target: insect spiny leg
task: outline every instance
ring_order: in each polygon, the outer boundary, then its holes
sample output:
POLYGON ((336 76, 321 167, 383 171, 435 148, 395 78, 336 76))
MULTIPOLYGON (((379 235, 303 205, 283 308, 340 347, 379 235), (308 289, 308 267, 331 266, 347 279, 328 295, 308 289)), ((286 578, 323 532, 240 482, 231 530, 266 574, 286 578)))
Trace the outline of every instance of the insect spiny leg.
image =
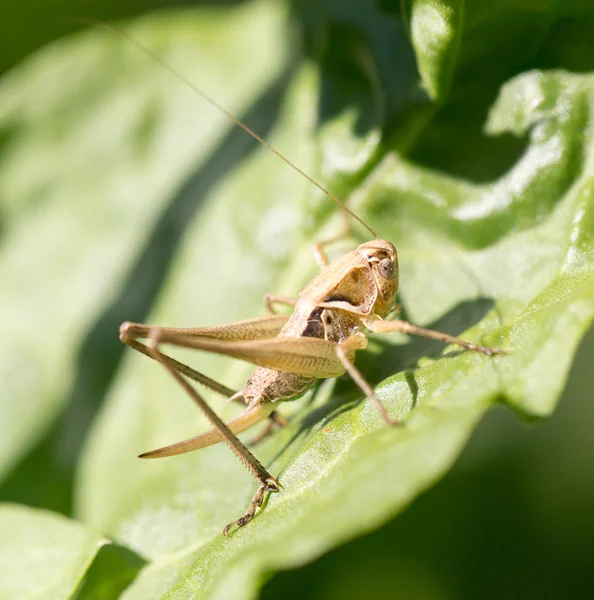
POLYGON ((280 484, 272 477, 268 477, 265 481, 261 481, 258 489, 251 503, 245 513, 242 517, 230 523, 224 527, 223 532, 224 536, 229 536, 232 529, 236 526, 239 528, 244 526, 253 519, 256 513, 263 503, 268 493, 274 493, 280 491, 280 484))

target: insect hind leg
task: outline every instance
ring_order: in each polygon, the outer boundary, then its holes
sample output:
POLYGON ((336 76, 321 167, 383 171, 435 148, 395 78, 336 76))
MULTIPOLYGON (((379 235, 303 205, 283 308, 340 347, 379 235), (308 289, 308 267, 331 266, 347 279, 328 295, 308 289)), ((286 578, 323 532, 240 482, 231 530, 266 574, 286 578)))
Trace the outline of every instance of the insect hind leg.
POLYGON ((257 491, 244 515, 239 519, 228 524, 223 530, 224 535, 229 535, 230 530, 235 526, 242 527, 254 518, 257 511, 262 505, 267 494, 279 491, 280 487, 276 479, 270 474, 250 451, 233 433, 182 375, 176 369, 170 362, 172 360, 162 353, 159 348, 159 333, 157 328, 149 340, 149 344, 146 348, 150 357, 162 364, 165 368, 188 394, 201 409, 214 428, 218 431, 224 441, 253 475, 257 478, 260 483, 257 491))
MULTIPOLYGON (((226 397, 230 401, 245 405, 245 400, 241 392, 236 392, 194 369, 161 352, 167 359, 175 370, 186 377, 201 384, 210 389, 226 397)), ((151 326, 134 324, 129 322, 124 322, 120 328, 120 337, 121 341, 133 349, 150 358, 154 358, 147 346, 137 341, 133 332, 140 331, 147 335, 149 331, 158 331, 160 328, 151 328, 151 326)), ((255 445, 274 431, 274 426, 283 427, 287 425, 286 421, 278 412, 274 411, 268 416, 269 423, 262 433, 255 437, 248 445, 255 445)))

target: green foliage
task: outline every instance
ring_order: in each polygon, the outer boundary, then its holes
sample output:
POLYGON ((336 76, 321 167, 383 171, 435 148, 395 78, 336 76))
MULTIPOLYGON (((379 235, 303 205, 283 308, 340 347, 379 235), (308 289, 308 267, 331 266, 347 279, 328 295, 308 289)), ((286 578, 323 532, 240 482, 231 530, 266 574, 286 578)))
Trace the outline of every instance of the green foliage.
POLYGON ((53 513, 10 504, 1 504, 0 509, 0 529, 2 533, 0 540, 0 597, 8 599, 25 598, 50 598, 57 600, 70 598, 99 550, 107 541, 81 524, 71 521, 60 515, 53 513))
MULTIPOLYGON (((211 95, 242 116, 303 169, 340 193, 371 226, 397 246, 401 265, 401 302, 410 321, 505 349, 506 355, 489 358, 398 336, 377 337, 357 361, 392 414, 406 421, 405 428, 388 428, 349 381, 324 382, 314 393, 281 409, 291 424, 256 448, 256 454, 284 486, 254 522, 228 539, 219 535, 223 525, 242 514, 255 490, 249 476, 227 448, 220 447, 161 461, 138 461, 138 453, 198 433, 207 423, 164 371, 144 357, 128 352, 86 439, 75 479, 75 517, 148 561, 123 598, 255 597, 267 573, 300 564, 387 521, 448 471, 487 408, 503 401, 527 419, 550 414, 563 388, 575 349, 594 316, 594 203, 592 199, 594 78, 588 73, 527 69, 552 55, 546 38, 557 39, 554 7, 523 3, 522 11, 497 7, 481 12, 470 2, 405 2, 408 29, 390 7, 356 2, 344 15, 329 3, 325 22, 306 18, 311 7, 294 8, 293 18, 302 17, 305 39, 329 38, 323 49, 308 46, 310 60, 296 61, 289 51, 284 12, 277 3, 261 1, 224 9, 204 9, 144 19, 127 30, 190 79, 203 83, 211 95), (502 15, 513 22, 514 41, 530 37, 533 43, 502 47, 502 15), (421 78, 415 75, 412 53, 403 50, 409 28, 421 78)), ((330 202, 273 155, 232 130, 227 120, 124 40, 96 30, 52 46, 6 77, 0 92, 1 279, 3 283, 0 362, 7 383, 0 406, 0 474, 6 474, 33 449, 62 411, 78 379, 80 342, 106 312, 136 321, 148 307, 141 294, 163 282, 149 322, 181 326, 216 324, 260 314, 265 291, 295 296, 315 271, 309 246, 341 226, 330 202)), ((212 356, 181 352, 175 355, 228 385, 240 388, 251 368, 212 356)), ((221 416, 230 417, 237 409, 209 396, 221 416)), ((29 525, 31 545, 46 525, 29 525)))

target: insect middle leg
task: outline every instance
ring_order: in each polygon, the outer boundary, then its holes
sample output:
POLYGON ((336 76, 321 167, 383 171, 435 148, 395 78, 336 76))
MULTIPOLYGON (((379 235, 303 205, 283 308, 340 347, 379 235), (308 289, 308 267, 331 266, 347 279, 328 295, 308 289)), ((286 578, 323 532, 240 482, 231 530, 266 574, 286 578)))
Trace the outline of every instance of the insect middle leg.
POLYGON ((478 352, 490 356, 504 353, 500 349, 481 346, 442 332, 426 329, 401 320, 385 321, 378 319, 365 319, 364 322, 368 328, 377 333, 401 332, 401 333, 434 339, 449 344, 454 344, 472 351, 478 352))

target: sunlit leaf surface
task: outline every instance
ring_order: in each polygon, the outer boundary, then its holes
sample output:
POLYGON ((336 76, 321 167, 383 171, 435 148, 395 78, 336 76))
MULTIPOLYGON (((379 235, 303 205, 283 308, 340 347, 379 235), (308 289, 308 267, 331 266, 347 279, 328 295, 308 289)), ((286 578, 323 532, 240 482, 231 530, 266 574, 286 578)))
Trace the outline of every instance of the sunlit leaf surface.
MULTIPOLYGON (((259 2, 232 8, 156 17, 132 28, 131 32, 234 111, 246 112, 272 143, 305 170, 339 192, 379 234, 397 245, 400 262, 400 301, 410 321, 504 349, 505 355, 489 358, 403 335, 375 336, 356 361, 392 414, 406 422, 405 428, 389 428, 348 379, 323 383, 306 397, 279 407, 290 425, 255 448, 256 455, 285 486, 250 525, 225 539, 221 527, 242 514, 256 489, 249 475, 225 446, 159 461, 138 461, 137 454, 206 430, 206 420, 162 368, 130 350, 87 439, 77 476, 77 518, 149 561, 123 598, 254 598, 268 572, 308 562, 330 548, 385 523, 448 470, 487 408, 504 402, 525 419, 550 415, 563 387, 576 347, 594 315, 593 76, 530 69, 499 84, 496 80, 520 64, 482 44, 484 63, 502 67, 477 97, 486 114, 466 113, 463 95, 441 111, 420 93, 412 65, 390 45, 372 45, 370 30, 407 39, 395 16, 366 7, 345 12, 344 36, 353 35, 361 70, 342 80, 327 62, 288 59, 290 35, 276 2, 259 2), (381 127, 398 130, 381 138, 381 127), (389 85, 399 80, 399 96, 389 85)), ((42 54, 37 62, 14 74, 5 87, 7 123, 25 123, 8 128, 9 147, 0 176, 20 203, 3 200, 5 249, 0 267, 12 278, 1 358, 11 371, 9 402, 3 402, 6 450, 0 453, 7 466, 34 441, 58 409, 70 384, 72 356, 82 332, 122 284, 167 206, 185 200, 184 227, 149 322, 169 326, 211 325, 264 314, 263 295, 268 292, 295 296, 316 271, 310 244, 340 230, 341 222, 332 202, 266 150, 238 136, 219 144, 230 124, 176 80, 123 41, 96 32, 42 54), (38 101, 50 69, 93 75, 48 104, 38 101), (40 294, 47 294, 47 316, 26 304, 40 294), (65 153, 58 162, 47 159, 49 152, 65 153), (24 405, 35 396, 36 412, 24 405), (17 160, 20 146, 29 163, 17 160)), ((473 58, 482 30, 498 35, 503 9, 470 21, 458 17, 463 3, 410 2, 410 33, 424 87, 437 100, 481 77, 473 58)), ((240 389, 252 368, 202 353, 174 352, 176 356, 232 388, 240 389)), ((227 419, 237 408, 206 392, 211 404, 227 419)), ((331 249, 334 256, 366 238, 358 226, 354 238, 331 249)))
POLYGON ((0 597, 8 599, 47 598, 58 600, 71 598, 96 554, 106 542, 102 537, 81 524, 50 512, 11 504, 1 504, 0 509, 0 529, 2 533, 0 540, 0 597))

